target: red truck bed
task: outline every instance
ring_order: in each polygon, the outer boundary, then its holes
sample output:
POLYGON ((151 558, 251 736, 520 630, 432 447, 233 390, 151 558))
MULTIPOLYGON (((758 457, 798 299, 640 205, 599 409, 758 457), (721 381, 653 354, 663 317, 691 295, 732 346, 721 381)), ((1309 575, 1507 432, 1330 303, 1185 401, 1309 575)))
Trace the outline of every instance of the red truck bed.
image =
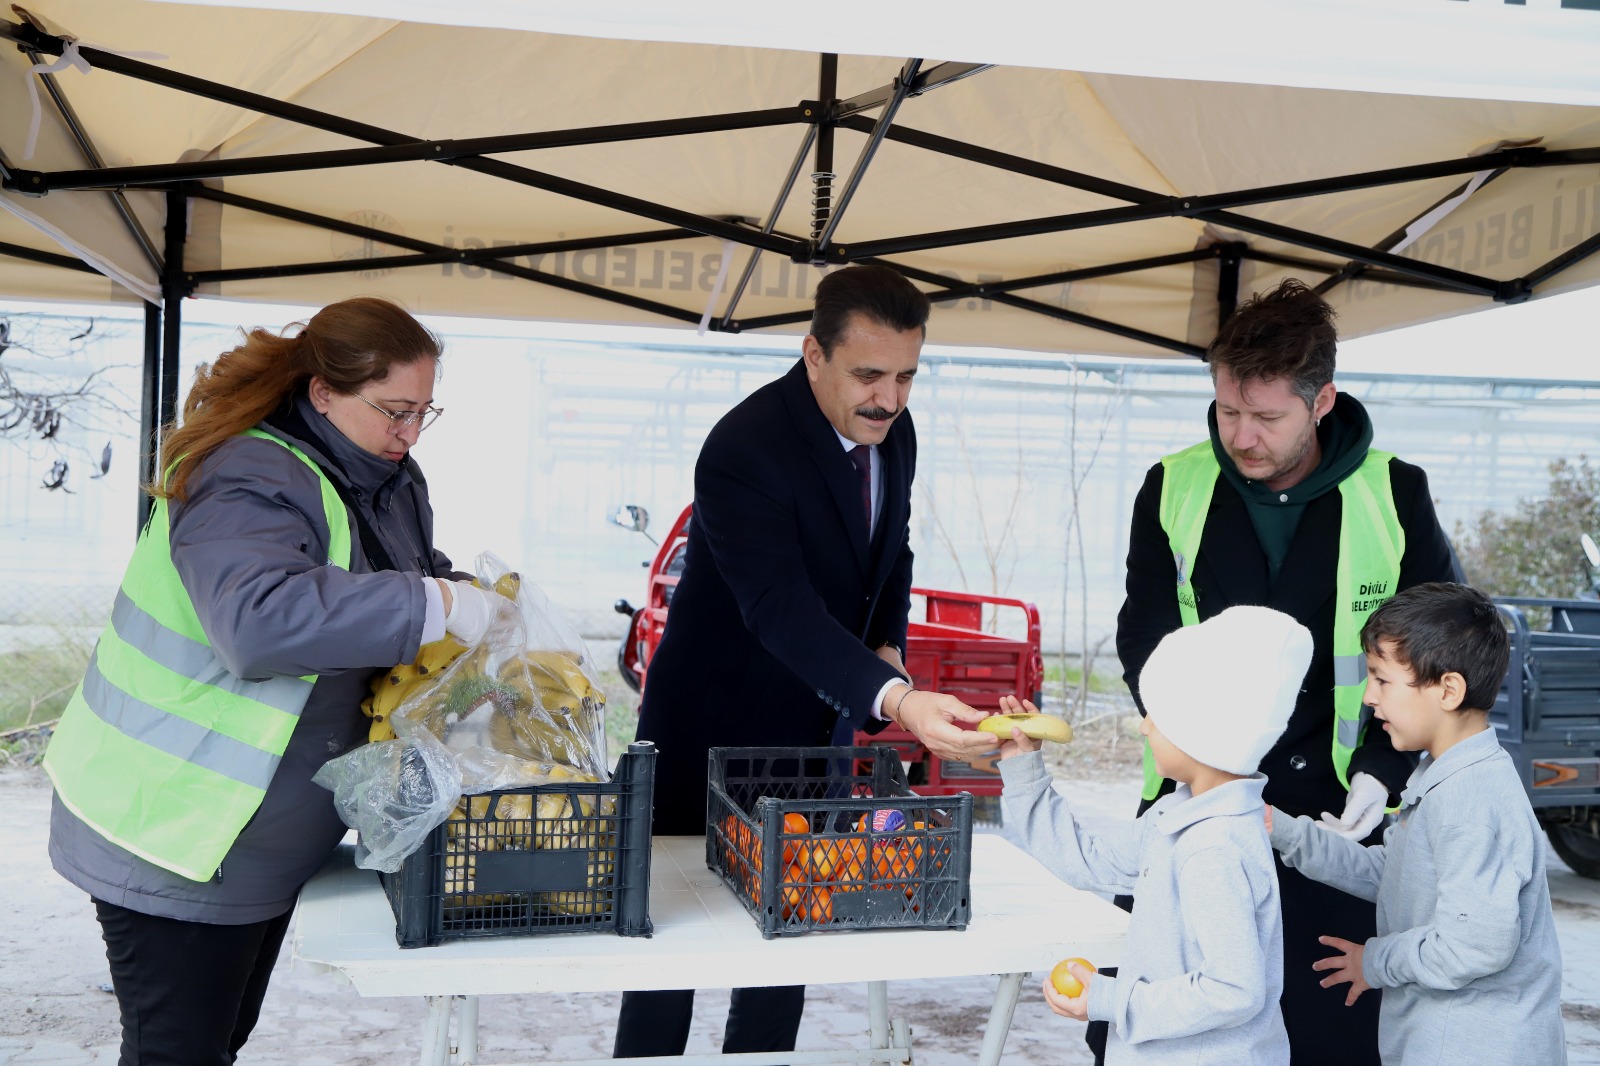
MULTIPOLYGON (((951 694, 977 709, 998 710, 1000 696, 1014 694, 1040 701, 1043 678, 1039 615, 1033 603, 1002 597, 915 588, 911 592, 925 600, 924 621, 909 624, 905 662, 915 688, 951 694), (991 621, 999 623, 1001 613, 1020 612, 1004 620, 1013 628, 1024 626, 1025 637, 1003 636, 984 629, 984 608, 991 608, 991 621)), ((876 735, 857 733, 857 743, 895 746, 908 766, 914 791, 924 794, 946 794, 964 790, 977 795, 998 795, 1002 788, 991 758, 974 764, 947 762, 927 753, 913 735, 892 726, 876 735)))
MULTIPOLYGON (((998 710, 1001 695, 1016 694, 1040 701, 1043 678, 1038 609, 1030 602, 1005 597, 916 588, 912 596, 923 600, 923 619, 909 623, 905 663, 915 688, 949 693, 977 709, 998 710)), ((671 597, 681 571, 692 507, 684 510, 660 545, 650 566, 645 603, 635 612, 619 654, 619 668, 634 689, 642 689, 649 662, 665 628, 671 597)), ((933 796, 965 791, 984 796, 999 795, 1000 781, 991 759, 975 765, 945 762, 930 754, 910 733, 891 727, 875 735, 857 734, 857 743, 887 745, 898 749, 915 792, 933 796)))

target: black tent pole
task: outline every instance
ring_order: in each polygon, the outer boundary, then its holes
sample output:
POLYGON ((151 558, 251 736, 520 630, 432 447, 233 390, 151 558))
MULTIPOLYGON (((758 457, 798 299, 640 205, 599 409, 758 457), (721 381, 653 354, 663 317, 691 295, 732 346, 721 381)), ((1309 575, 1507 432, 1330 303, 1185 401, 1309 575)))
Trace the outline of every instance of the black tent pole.
MULTIPOLYGON (((815 142, 817 163, 812 175, 814 190, 812 203, 814 220, 819 210, 825 213, 831 200, 833 124, 829 120, 835 103, 838 54, 821 53, 819 65, 819 105, 815 114, 810 115, 812 123, 798 150, 762 231, 772 233, 806 158, 815 142)), ((761 248, 752 248, 745 268, 729 299, 718 328, 722 331, 738 330, 734 318, 736 309, 754 273, 761 252, 761 248)), ((820 232, 822 221, 814 221, 813 240, 820 232)))
MULTIPOLYGON (((194 197, 328 230, 357 236, 375 243, 414 249, 428 256, 452 250, 444 246, 206 187, 202 185, 190 189, 194 197)), ((454 249, 456 261, 478 263, 488 270, 525 279, 698 325, 700 313, 606 289, 601 286, 479 255, 472 250, 454 249)), ((250 276, 275 276, 271 273, 250 269, 185 272, 180 274, 186 296, 196 284, 250 276)), ((275 270, 286 276, 294 273, 296 267, 308 264, 287 264, 275 270)), ((491 256, 504 255, 508 248, 492 248, 491 256)), ((425 258, 419 255, 415 261, 419 265, 425 258)), ((373 262, 368 260, 350 260, 354 263, 373 262)))
POLYGON ((155 481, 159 427, 159 401, 161 380, 162 312, 160 305, 147 301, 144 305, 145 317, 139 441, 137 516, 136 536, 142 531, 150 515, 152 500, 145 488, 155 481))
POLYGON ((815 168, 811 176, 813 182, 811 239, 813 246, 812 262, 820 263, 815 252, 832 208, 832 183, 836 175, 833 168, 835 125, 831 120, 831 113, 836 104, 838 56, 833 53, 822 53, 819 73, 819 97, 825 116, 817 128, 815 168))
POLYGON ((1217 295, 1219 327, 1231 317, 1237 305, 1242 246, 1242 243, 1229 243, 1223 247, 1219 257, 1220 264, 1217 295))
MULTIPOLYGON (((170 190, 165 194, 166 214, 164 233, 163 312, 160 377, 159 430, 163 432, 177 421, 177 402, 182 316, 181 301, 192 292, 192 285, 184 274, 184 249, 187 235, 189 198, 183 191, 170 190)), ((157 461, 165 465, 167 457, 158 451, 157 461)))
MULTIPOLYGON (((804 136, 762 229, 763 234, 772 232, 805 162, 816 134, 816 127, 810 127, 804 136)), ((734 316, 738 303, 742 297, 753 275, 762 252, 761 248, 751 248, 744 271, 729 298, 719 328, 724 331, 735 327, 734 316)))
MULTIPOLYGON (((82 122, 53 74, 39 74, 48 95, 85 161, 94 169, 103 168, 104 162, 82 122)), ((162 264, 150 238, 134 213, 123 190, 111 189, 106 191, 114 210, 152 267, 159 272, 162 268, 162 264)), ((18 47, 34 64, 44 63, 40 53, 24 43, 18 47)))
POLYGON ((923 60, 919 58, 908 58, 894 84, 894 91, 887 101, 873 126, 842 191, 832 204, 825 227, 816 238, 815 256, 824 255, 843 214, 857 190, 885 135, 894 122, 900 107, 911 91, 911 85, 919 73, 923 60))
POLYGON ((1600 233, 1596 233, 1574 247, 1558 255, 1531 271, 1521 281, 1524 293, 1529 294, 1534 286, 1541 284, 1562 271, 1582 261, 1600 250, 1600 233))

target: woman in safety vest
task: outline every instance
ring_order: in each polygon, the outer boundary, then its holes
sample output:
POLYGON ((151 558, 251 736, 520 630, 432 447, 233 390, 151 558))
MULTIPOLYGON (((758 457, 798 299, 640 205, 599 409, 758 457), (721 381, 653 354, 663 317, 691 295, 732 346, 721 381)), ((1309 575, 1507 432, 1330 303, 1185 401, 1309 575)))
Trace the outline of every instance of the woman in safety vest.
POLYGON ((93 897, 123 1024, 120 1064, 232 1062, 256 1020, 297 894, 345 832, 328 791, 311 780, 322 764, 363 742, 369 723, 358 710, 374 670, 412 661, 421 645, 452 633, 469 644, 480 640, 493 611, 491 595, 453 577, 452 565, 432 544, 433 518, 426 484, 409 451, 432 420, 440 341, 405 311, 386 300, 360 298, 329 305, 291 336, 253 329, 237 347, 198 369, 180 426, 167 427, 162 452, 168 465, 95 653, 52 738, 44 762, 55 786, 49 851, 56 871, 93 897))

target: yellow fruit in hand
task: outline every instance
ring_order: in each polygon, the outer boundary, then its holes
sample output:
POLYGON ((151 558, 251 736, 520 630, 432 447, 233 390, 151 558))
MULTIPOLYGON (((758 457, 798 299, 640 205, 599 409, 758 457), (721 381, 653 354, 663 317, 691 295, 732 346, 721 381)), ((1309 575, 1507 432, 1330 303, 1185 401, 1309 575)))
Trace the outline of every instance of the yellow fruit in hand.
POLYGON ((980 721, 976 727, 979 731, 988 732, 1007 740, 1011 739, 1013 727, 1021 730, 1025 736, 1035 740, 1063 743, 1072 740, 1073 734, 1070 725, 1060 718, 1041 714, 1016 713, 1012 714, 994 714, 980 721))
POLYGON ((1054 988, 1058 993, 1069 998, 1077 998, 1083 994, 1084 986, 1069 970, 1069 964, 1075 963, 1092 973, 1097 972, 1097 968, 1087 960, 1079 957, 1073 957, 1059 961, 1051 971, 1051 981, 1054 988))

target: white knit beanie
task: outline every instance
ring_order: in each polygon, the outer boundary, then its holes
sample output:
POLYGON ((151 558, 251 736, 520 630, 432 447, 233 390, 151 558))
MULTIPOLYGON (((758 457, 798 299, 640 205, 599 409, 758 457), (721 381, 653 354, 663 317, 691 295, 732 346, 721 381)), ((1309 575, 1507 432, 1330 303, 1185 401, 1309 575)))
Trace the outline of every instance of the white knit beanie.
POLYGON ((1250 775, 1286 728, 1312 656, 1313 642, 1310 632, 1288 614, 1260 606, 1235 606, 1197 625, 1183 626, 1164 637, 1145 664, 1139 679, 1139 692, 1145 711, 1171 743, 1200 763, 1235 774, 1250 775))

